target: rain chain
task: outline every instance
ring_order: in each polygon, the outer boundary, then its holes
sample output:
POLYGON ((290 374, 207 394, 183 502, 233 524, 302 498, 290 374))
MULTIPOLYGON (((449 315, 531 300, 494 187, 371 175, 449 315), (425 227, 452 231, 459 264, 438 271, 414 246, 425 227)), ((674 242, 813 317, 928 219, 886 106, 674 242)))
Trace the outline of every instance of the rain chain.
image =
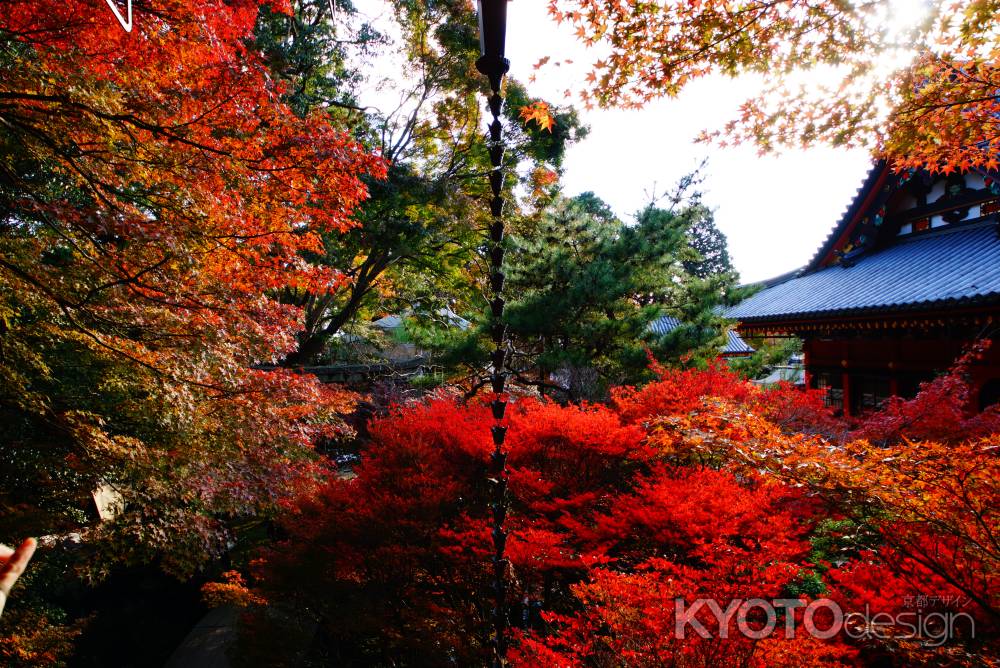
POLYGON ((489 261, 492 298, 490 302, 491 320, 491 334, 494 345, 490 380, 494 397, 490 405, 494 422, 491 431, 494 448, 489 464, 489 482, 493 491, 491 506, 493 525, 491 533, 494 551, 492 561, 494 580, 493 637, 493 667, 498 668, 505 666, 507 617, 506 604, 506 573, 508 561, 505 557, 507 533, 504 527, 507 511, 507 495, 508 473, 506 469, 507 452, 503 451, 507 428, 503 423, 507 406, 505 395, 506 327, 503 322, 504 300, 502 296, 505 276, 503 272, 504 246, 503 199, 501 195, 504 181, 503 163, 504 151, 500 118, 503 101, 500 92, 503 77, 509 66, 506 59, 483 59, 477 65, 480 71, 489 77, 491 93, 487 101, 493 119, 489 127, 489 154, 492 167, 489 174, 491 192, 490 209, 492 219, 489 229, 489 261))

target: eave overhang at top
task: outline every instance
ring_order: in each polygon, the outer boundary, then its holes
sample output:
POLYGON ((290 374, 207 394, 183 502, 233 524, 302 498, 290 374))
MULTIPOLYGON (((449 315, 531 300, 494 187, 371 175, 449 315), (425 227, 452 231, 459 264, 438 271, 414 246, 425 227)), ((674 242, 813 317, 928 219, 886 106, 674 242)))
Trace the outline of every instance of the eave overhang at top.
POLYGON ((889 308, 882 307, 814 313, 793 314, 739 320, 737 331, 746 336, 773 336, 834 335, 839 332, 852 333, 862 332, 925 331, 947 327, 980 329, 1000 323, 1000 294, 988 298, 953 300, 949 302, 929 302, 889 308))

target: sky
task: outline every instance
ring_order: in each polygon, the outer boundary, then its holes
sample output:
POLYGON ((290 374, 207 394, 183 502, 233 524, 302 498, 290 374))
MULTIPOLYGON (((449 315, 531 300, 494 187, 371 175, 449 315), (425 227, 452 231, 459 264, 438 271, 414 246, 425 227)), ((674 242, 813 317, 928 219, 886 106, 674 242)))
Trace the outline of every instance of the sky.
MULTIPOLYGON (((701 130, 718 128, 735 116, 738 105, 755 92, 755 80, 717 77, 693 82, 678 99, 658 101, 641 110, 585 110, 578 104, 583 122, 591 127, 589 136, 568 150, 563 181, 568 195, 590 190, 609 203, 619 216, 628 217, 647 203, 652 190, 661 193, 707 158, 703 188, 705 203, 714 208, 717 226, 728 238, 731 257, 744 283, 762 280, 803 266, 812 256, 848 206, 871 164, 867 152, 822 146, 759 157, 754 147, 723 148, 694 142, 701 130)), ((524 82, 534 72, 533 65, 545 56, 572 60, 574 65, 542 68, 528 90, 555 103, 567 103, 562 93, 568 86, 577 89, 595 55, 572 36, 566 25, 559 27, 546 14, 547 3, 537 0, 514 0, 508 4, 507 55, 511 63, 511 75, 524 82)))
MULTIPOLYGON (((735 116, 739 105, 755 92, 755 79, 706 78, 690 84, 678 99, 657 101, 640 110, 585 110, 576 99, 563 97, 567 88, 578 90, 591 62, 599 57, 574 37, 566 25, 558 26, 548 15, 544 0, 514 0, 509 3, 506 52, 511 64, 510 75, 527 84, 530 93, 556 104, 574 104, 591 133, 569 148, 564 162, 563 189, 568 196, 592 190, 627 221, 649 201, 651 192, 662 194, 707 158, 702 200, 715 211, 716 224, 728 239, 731 258, 744 283, 763 280, 803 266, 813 255, 848 206, 871 164, 865 151, 818 147, 759 157, 754 146, 723 148, 694 142, 700 131, 716 129, 735 116), (573 64, 534 70, 534 64, 547 55, 555 60, 573 60, 573 64), (537 81, 527 83, 533 73, 537 81)), ((388 12, 386 0, 358 0, 354 3, 364 18, 387 28, 377 17, 388 12)), ((388 53, 369 66, 384 78, 401 70, 388 53)), ((368 91, 375 99, 399 101, 390 90, 379 88, 368 91)))

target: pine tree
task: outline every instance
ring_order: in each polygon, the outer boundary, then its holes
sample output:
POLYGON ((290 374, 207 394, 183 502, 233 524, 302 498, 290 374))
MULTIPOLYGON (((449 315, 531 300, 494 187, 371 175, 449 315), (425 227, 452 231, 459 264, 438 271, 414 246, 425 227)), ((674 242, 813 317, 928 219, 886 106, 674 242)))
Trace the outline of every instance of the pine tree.
POLYGON ((716 226, 713 211, 699 202, 688 209, 689 224, 687 233, 689 246, 698 254, 699 258, 685 261, 684 266, 687 272, 700 278, 707 278, 711 276, 734 272, 728 251, 727 237, 716 226))
POLYGON ((574 198, 559 200, 544 212, 531 239, 519 240, 512 250, 511 293, 515 298, 509 309, 509 326, 519 345, 513 362, 545 384, 553 373, 557 385, 567 386, 570 398, 601 397, 610 384, 637 381, 646 373, 648 349, 661 357, 673 358, 701 347, 717 345, 719 335, 718 318, 712 311, 723 291, 723 280, 717 276, 704 279, 686 273, 684 263, 698 259, 687 243, 688 212, 664 215, 647 212, 633 225, 626 225, 612 215, 609 207, 591 192, 574 198), (651 322, 667 312, 688 323, 665 341, 650 329, 651 322))

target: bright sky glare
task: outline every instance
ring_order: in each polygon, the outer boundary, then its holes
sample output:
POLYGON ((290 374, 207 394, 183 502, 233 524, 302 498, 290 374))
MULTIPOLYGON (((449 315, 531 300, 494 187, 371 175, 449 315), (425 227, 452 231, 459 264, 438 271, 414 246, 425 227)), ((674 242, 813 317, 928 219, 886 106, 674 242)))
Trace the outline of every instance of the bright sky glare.
MULTIPOLYGON (((690 85, 678 99, 659 101, 639 111, 580 109, 583 121, 591 127, 590 136, 568 150, 564 181, 569 196, 590 189, 608 202, 621 217, 633 214, 647 202, 650 190, 664 191, 707 156, 705 202, 716 210, 716 223, 727 236, 733 261, 744 282, 766 279, 801 266, 812 256, 851 200, 871 164, 865 151, 821 147, 786 152, 777 156, 758 157, 754 147, 721 148, 693 141, 701 130, 717 128, 735 116, 738 105, 754 92, 754 82, 749 79, 736 81, 719 77, 698 81, 690 85)), ((529 90, 561 104, 565 88, 577 89, 594 55, 571 34, 566 25, 559 27, 547 16, 546 3, 538 0, 515 0, 508 5, 507 54, 511 62, 511 75, 525 82, 533 72, 532 67, 542 56, 572 60, 574 65, 543 68, 529 90)))

